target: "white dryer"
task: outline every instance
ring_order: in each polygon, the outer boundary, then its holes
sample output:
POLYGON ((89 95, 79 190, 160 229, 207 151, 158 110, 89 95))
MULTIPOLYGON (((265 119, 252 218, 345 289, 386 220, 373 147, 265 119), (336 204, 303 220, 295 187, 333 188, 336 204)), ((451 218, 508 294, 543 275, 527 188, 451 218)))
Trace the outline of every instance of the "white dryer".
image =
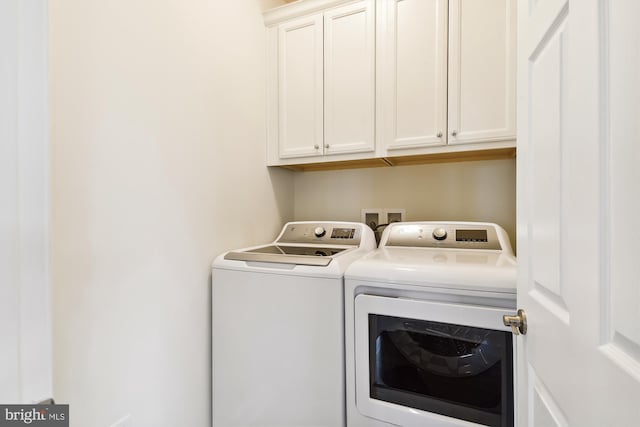
POLYGON ((213 427, 243 426, 276 427, 322 426, 333 427, 345 425, 344 335, 344 272, 349 265, 376 247, 373 231, 364 224, 343 222, 292 222, 285 225, 277 239, 270 244, 228 252, 219 256, 212 264, 212 363, 213 427))
POLYGON ((378 249, 352 264, 345 274, 347 421, 348 427, 405 426, 449 427, 482 425, 509 427, 514 426, 514 342, 511 329, 503 325, 503 315, 514 315, 516 306, 516 262, 506 232, 496 224, 463 222, 393 223, 385 229, 378 249))

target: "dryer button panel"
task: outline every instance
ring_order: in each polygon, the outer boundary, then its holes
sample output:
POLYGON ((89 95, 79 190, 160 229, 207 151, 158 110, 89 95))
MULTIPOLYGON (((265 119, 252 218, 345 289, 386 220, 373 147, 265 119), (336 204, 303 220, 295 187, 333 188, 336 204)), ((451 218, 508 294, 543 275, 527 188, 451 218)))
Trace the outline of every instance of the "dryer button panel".
POLYGON ((503 250, 495 228, 488 225, 465 225, 449 224, 399 223, 391 225, 386 242, 380 244, 386 246, 420 247, 461 249, 503 250))

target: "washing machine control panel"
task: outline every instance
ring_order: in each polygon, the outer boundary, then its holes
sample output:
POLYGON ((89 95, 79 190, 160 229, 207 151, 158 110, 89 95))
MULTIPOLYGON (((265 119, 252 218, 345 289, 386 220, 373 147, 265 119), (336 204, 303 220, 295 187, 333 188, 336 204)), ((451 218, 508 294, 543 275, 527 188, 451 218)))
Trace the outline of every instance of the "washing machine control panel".
POLYGON ((356 246, 360 244, 362 233, 362 228, 365 225, 354 223, 289 223, 276 242, 283 243, 298 243, 302 244, 315 243, 356 246))
POLYGON ((503 241, 505 233, 500 227, 494 224, 482 223, 446 223, 424 222, 417 222, 413 223, 396 223, 388 226, 379 246, 429 247, 440 248, 502 250, 505 245, 503 241))

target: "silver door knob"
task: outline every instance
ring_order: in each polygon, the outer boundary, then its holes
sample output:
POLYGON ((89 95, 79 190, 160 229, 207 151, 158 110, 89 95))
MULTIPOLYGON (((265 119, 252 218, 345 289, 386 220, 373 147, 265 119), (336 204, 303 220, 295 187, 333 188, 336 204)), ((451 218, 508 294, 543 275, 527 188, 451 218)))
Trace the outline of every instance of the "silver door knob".
POLYGON ((314 147, 314 149, 318 150, 320 148, 318 144, 315 144, 314 147))
POLYGON ((451 135, 455 137, 456 135, 457 137, 457 132, 458 131, 454 130, 451 132, 451 135))
POLYGON ((504 325, 511 327, 513 335, 525 335, 527 332, 527 318, 524 310, 520 308, 515 316, 503 315, 503 321, 504 325))
POLYGON ((437 135, 438 138, 440 138, 444 135, 443 134, 442 132, 438 132, 437 135))
POLYGON ((325 148, 328 149, 330 148, 330 145, 329 144, 325 144, 325 148))

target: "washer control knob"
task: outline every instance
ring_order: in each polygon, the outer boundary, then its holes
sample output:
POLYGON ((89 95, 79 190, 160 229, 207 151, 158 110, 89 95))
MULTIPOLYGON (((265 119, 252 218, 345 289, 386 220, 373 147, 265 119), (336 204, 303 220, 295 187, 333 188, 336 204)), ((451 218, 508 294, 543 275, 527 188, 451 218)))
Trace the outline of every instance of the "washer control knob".
POLYGON ((447 231, 443 228, 436 228, 433 232, 432 234, 434 239, 441 241, 447 238, 447 231))
POLYGON ((319 238, 324 236, 326 233, 326 231, 324 227, 319 226, 314 229, 314 232, 315 236, 319 238))

